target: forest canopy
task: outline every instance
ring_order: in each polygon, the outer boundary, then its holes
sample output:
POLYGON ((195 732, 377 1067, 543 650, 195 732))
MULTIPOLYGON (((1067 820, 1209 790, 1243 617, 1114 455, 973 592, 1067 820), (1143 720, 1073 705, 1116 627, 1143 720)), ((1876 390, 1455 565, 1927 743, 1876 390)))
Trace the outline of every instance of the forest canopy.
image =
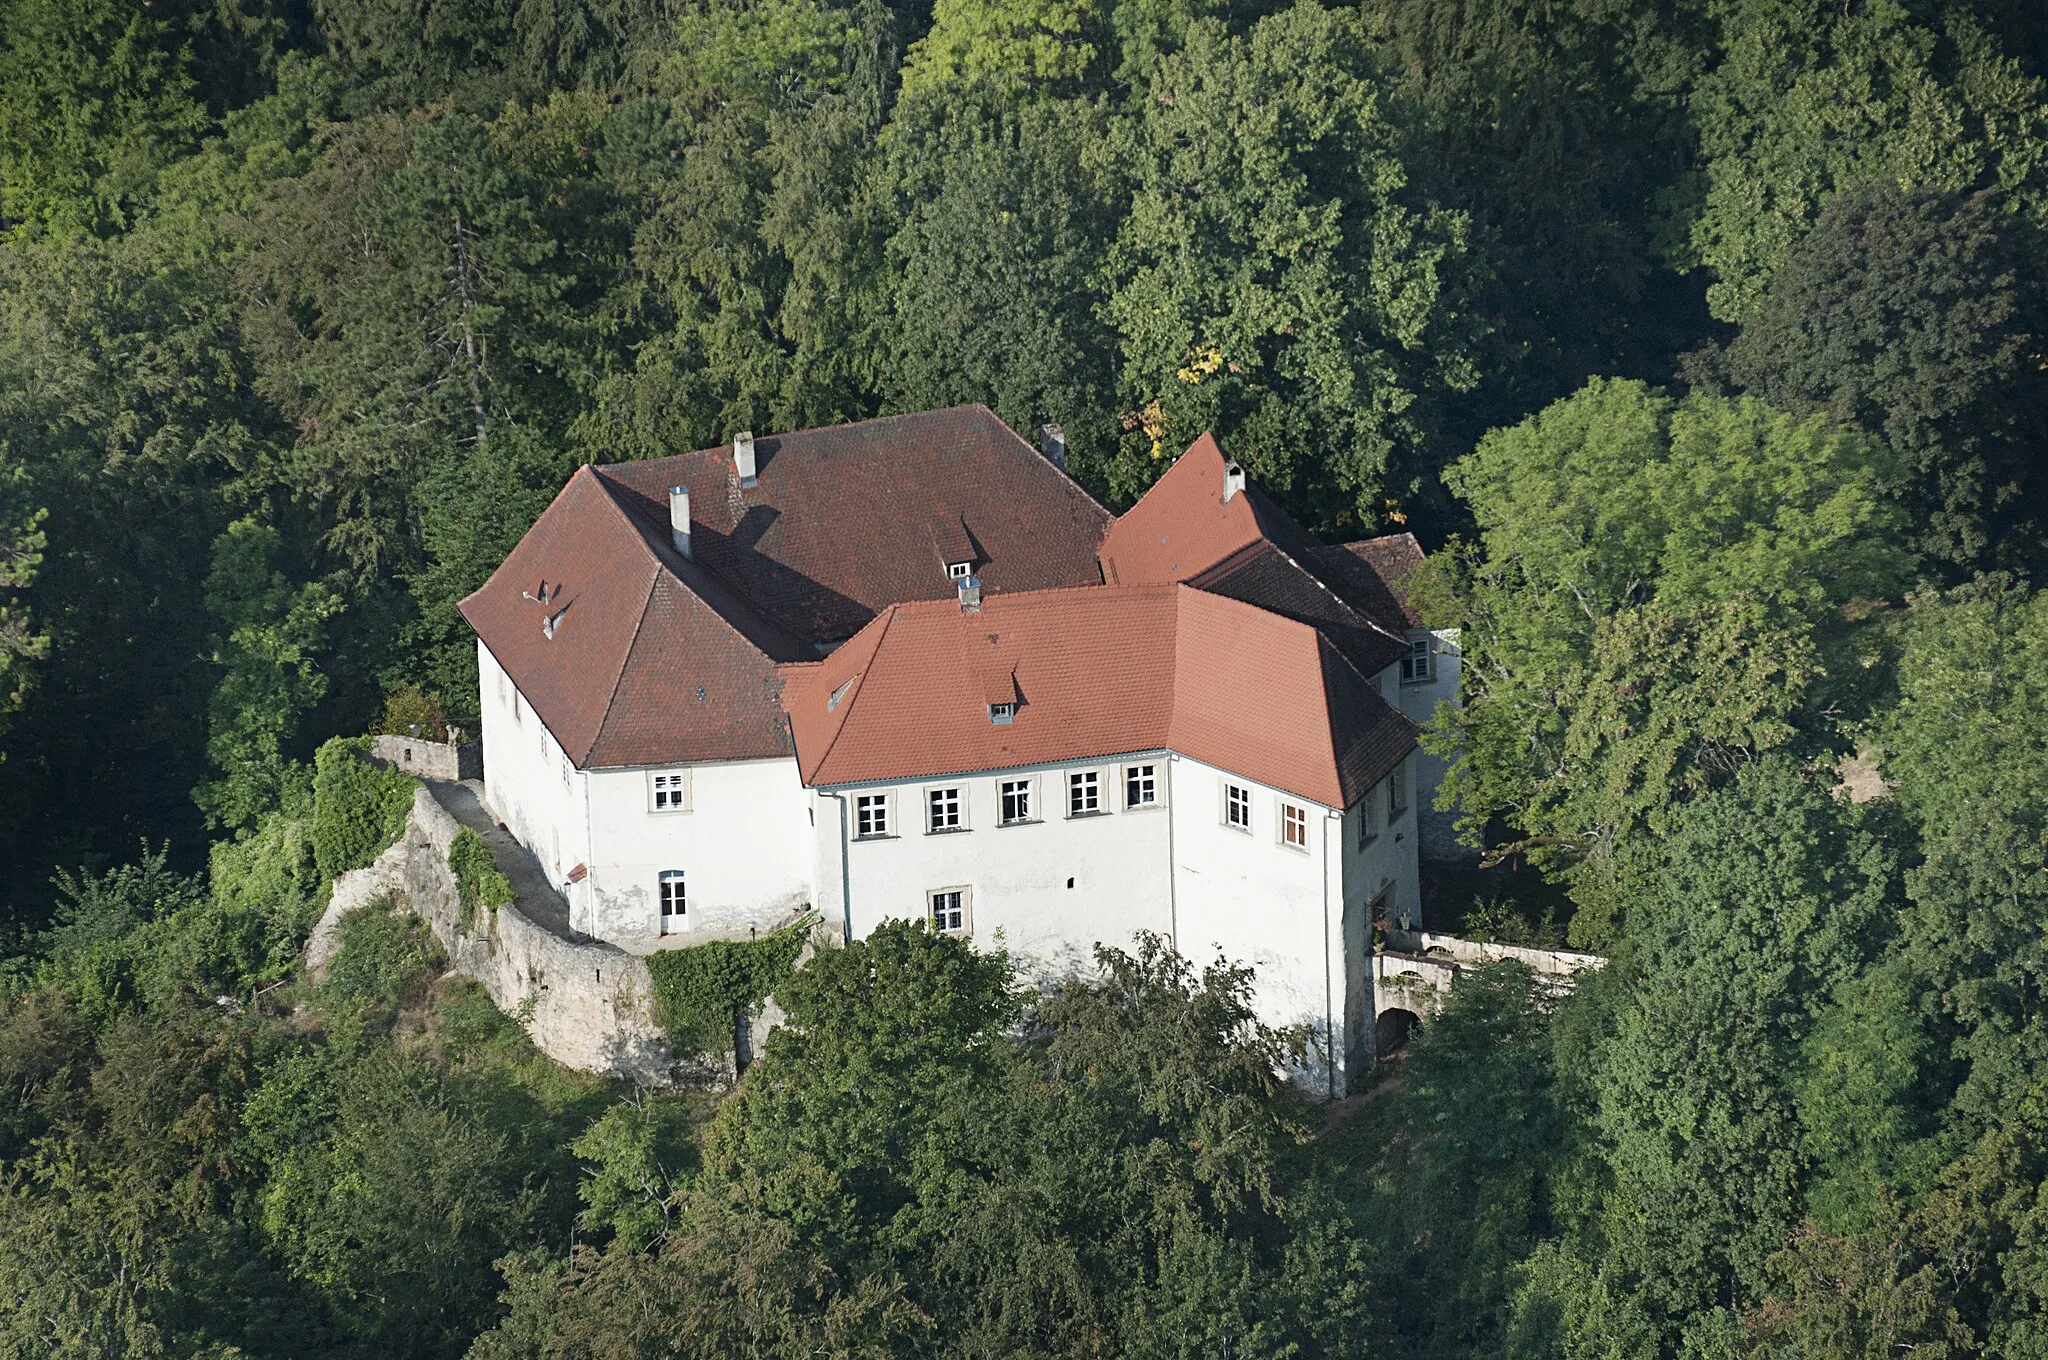
MULTIPOLYGON (((2048 601, 2048 11, 2019 0, 9 0, 0 6, 0 1357, 1355 1356, 1594 1360, 1935 1356, 2033 1360, 2048 1350, 2048 601), (334 873, 370 861, 404 822, 414 786, 356 760, 364 733, 476 727, 476 649, 454 605, 483 582, 576 468, 897 412, 983 402, 1027 439, 1061 425, 1076 480, 1121 511, 1202 431, 1328 542, 1413 530, 1431 555, 1410 596, 1431 626, 1460 629, 1465 699, 1426 734, 1488 892, 1469 915, 1600 952, 1608 964, 1565 1000, 1511 965, 1471 971, 1364 1102, 1317 1111, 1272 1074, 1297 1038, 1256 1024, 1245 965, 1135 941, 1056 996, 1028 992, 1005 956, 895 927, 776 979, 785 1025, 729 1098, 633 1092, 553 1067, 404 913, 356 912, 323 984, 299 968, 334 873)), ((474 913, 510 892, 474 864, 474 913)))

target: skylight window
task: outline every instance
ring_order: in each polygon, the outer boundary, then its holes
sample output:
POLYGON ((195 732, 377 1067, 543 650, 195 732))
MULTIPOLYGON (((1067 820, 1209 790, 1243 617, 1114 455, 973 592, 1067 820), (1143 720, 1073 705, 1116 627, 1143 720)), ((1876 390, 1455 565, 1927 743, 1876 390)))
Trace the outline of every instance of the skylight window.
POLYGON ((827 704, 828 712, 834 711, 850 690, 858 676, 847 679, 828 696, 827 704))

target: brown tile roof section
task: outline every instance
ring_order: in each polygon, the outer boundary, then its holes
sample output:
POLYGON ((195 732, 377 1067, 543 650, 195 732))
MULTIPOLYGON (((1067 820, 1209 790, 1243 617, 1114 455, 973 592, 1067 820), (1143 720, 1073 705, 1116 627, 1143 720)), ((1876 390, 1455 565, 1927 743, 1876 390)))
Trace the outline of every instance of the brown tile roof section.
POLYGON ((1057 590, 991 597, 979 613, 964 613, 954 601, 893 606, 824 662, 784 666, 784 692, 805 783, 829 786, 956 774, 1168 748, 1328 807, 1349 807, 1414 746, 1416 729, 1313 628, 1190 586, 1163 585, 1057 590), (1022 701, 1012 724, 994 725, 987 714, 994 676, 1022 701))
POLYGON ((1108 532, 1101 553, 1104 580, 1122 585, 1181 580, 1318 627, 1365 676, 1375 675, 1407 654, 1402 623, 1385 608, 1385 590, 1377 585, 1359 599, 1322 561, 1326 550, 1303 527, 1253 484, 1224 502, 1222 495, 1226 461, 1214 437, 1206 433, 1189 448, 1108 532))
POLYGON ((755 625, 752 639, 704 599, 719 588, 650 533, 620 505, 615 490, 597 470, 580 469, 485 585, 460 604, 462 612, 535 713, 579 768, 780 756, 791 750, 777 699, 779 681, 771 654, 800 655, 797 645, 755 625), (544 618, 562 612, 552 640, 543 631, 544 618), (547 605, 527 597, 541 594, 545 582, 547 605))
POLYGON ((1318 569, 1357 606, 1381 622, 1407 628, 1422 628, 1423 622, 1406 597, 1405 578, 1424 561, 1424 552, 1413 534, 1406 532, 1334 546, 1320 546, 1312 552, 1318 569))
POLYGON ((755 439, 758 485, 741 488, 728 446, 602 468, 640 518, 666 536, 670 486, 691 487, 694 558, 771 625, 808 642, 847 639, 891 603, 954 596, 945 565, 968 555, 989 594, 1100 582, 1095 552, 1111 519, 1098 503, 983 406, 966 406, 755 439))

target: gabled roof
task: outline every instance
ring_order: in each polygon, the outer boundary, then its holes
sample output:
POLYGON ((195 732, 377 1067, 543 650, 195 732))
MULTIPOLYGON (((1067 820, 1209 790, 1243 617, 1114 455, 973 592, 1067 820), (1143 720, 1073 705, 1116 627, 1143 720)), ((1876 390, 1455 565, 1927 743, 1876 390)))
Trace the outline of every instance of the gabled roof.
POLYGON ((952 597, 947 563, 969 560, 988 594, 1100 582, 1095 553, 1111 518, 1097 502, 985 407, 978 404, 755 439, 757 484, 742 488, 728 446, 602 468, 634 513, 661 535, 667 535, 669 487, 690 487, 695 560, 765 622, 806 642, 837 642, 854 634, 882 609, 901 601, 952 597))
POLYGON ((487 583, 458 606, 535 713, 579 769, 789 755, 787 730, 778 708, 774 654, 793 658, 805 649, 767 628, 736 626, 707 600, 721 590, 628 512, 598 469, 580 468, 487 583), (554 618, 552 638, 543 626, 554 618))
POLYGON ((1406 591, 1407 576, 1424 562, 1424 552, 1413 534, 1405 532, 1333 546, 1320 546, 1311 553, 1320 572, 1357 605, 1383 623, 1397 620, 1400 626, 1416 629, 1425 625, 1409 602, 1406 591))
POLYGON ((804 782, 821 787, 953 774, 1170 749, 1333 809, 1349 807, 1414 747, 1416 729, 1312 627, 1184 584, 1054 590, 989 597, 978 614, 963 611, 955 600, 892 606, 826 661, 783 667, 784 693, 804 782), (991 723, 992 682, 1020 703, 1012 723, 991 723))
POLYGON ((1378 586, 1355 598, 1344 579, 1326 569, 1323 554, 1329 551, 1260 489, 1250 483, 1226 500, 1223 496, 1226 460, 1212 435, 1199 438, 1112 527, 1100 552, 1103 579, 1115 585, 1181 580, 1318 627, 1360 672, 1370 677, 1399 660, 1408 651, 1399 612, 1385 608, 1385 588, 1378 586))

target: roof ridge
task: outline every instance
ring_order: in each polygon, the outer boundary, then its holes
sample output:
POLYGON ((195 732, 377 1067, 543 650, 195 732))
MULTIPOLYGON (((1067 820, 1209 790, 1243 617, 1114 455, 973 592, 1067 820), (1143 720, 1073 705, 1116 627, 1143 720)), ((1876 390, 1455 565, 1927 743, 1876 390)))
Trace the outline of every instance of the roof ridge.
POLYGON ((582 769, 610 723, 624 677, 630 666, 653 603, 656 587, 660 578, 660 567, 657 561, 647 579, 641 608, 626 646, 622 650, 617 671, 613 676, 607 690, 601 716, 577 763, 582 769))
POLYGON ((858 703, 865 686, 862 684, 886 640, 900 605, 892 604, 879 616, 882 626, 861 668, 850 677, 856 686, 848 698, 830 737, 811 770, 812 775, 822 772, 852 719, 854 706, 858 703))
POLYGON ((1361 621, 1368 628, 1395 642, 1407 645, 1406 635, 1397 635, 1348 602, 1313 570, 1287 552, 1284 548, 1268 539, 1267 541, 1280 556, 1298 569, 1351 616, 1361 621))

